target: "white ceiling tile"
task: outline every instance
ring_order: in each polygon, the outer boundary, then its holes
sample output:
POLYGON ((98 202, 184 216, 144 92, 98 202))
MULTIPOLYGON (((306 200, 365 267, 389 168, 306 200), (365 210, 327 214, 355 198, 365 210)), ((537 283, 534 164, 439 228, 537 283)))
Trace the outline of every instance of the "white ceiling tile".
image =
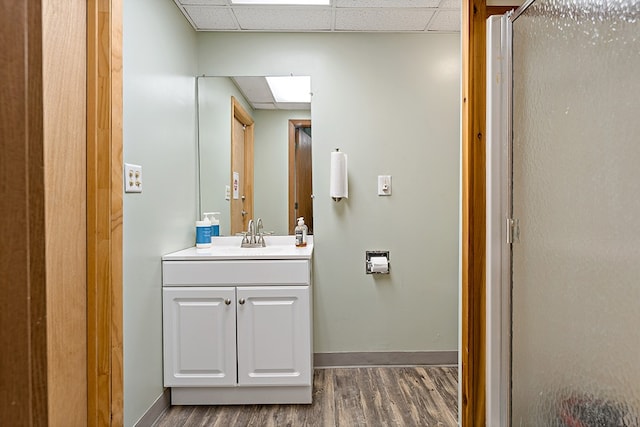
POLYGON ((250 7, 235 7, 234 12, 241 29, 246 30, 291 31, 329 31, 331 28, 331 23, 332 13, 330 8, 296 8, 250 7))
POLYGON ((185 5, 198 5, 219 6, 223 6, 228 5, 228 4, 227 0, 177 0, 180 4, 185 5))
POLYGON ((346 9, 336 9, 336 20, 335 27, 336 31, 424 31, 430 19, 433 15, 433 10, 424 8, 388 8, 356 9, 346 8, 346 9))
POLYGON ((185 10, 189 15, 197 30, 236 30, 238 28, 229 8, 212 6, 185 6, 185 10))
POLYGON ((276 100, 274 100, 270 89, 265 78, 263 77, 251 76, 253 77, 232 77, 236 85, 247 99, 250 99, 252 103, 272 103, 276 100))
POLYGON ((373 7, 377 8, 382 7, 406 8, 425 7, 430 7, 434 8, 437 7, 440 0, 334 0, 336 7, 340 8, 357 7, 373 7))
POLYGON ((460 11, 452 10, 445 10, 441 11, 438 11, 429 25, 428 31, 433 31, 456 32, 460 31, 461 21, 460 11))
POLYGON ((277 108, 275 104, 273 103, 255 103, 251 102, 251 106, 252 105, 254 109, 267 110, 276 110, 277 108))
POLYGON ((196 30, 215 31, 288 31, 311 32, 323 31, 402 32, 459 32, 460 28, 459 12, 462 0, 332 0, 332 7, 277 6, 232 5, 229 0, 173 0, 180 10, 185 14, 196 30))
POLYGON ((439 6, 437 7, 444 9, 460 9, 461 7, 462 0, 441 0, 439 6))

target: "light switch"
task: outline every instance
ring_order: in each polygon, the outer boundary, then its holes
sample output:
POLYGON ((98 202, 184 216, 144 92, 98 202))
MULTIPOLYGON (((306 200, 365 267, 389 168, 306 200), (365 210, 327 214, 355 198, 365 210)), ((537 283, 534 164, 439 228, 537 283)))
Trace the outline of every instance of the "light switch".
POLYGON ((381 196, 389 196, 392 194, 391 187, 391 176, 389 175, 381 175, 379 176, 378 177, 378 195, 381 196))
POLYGON ((230 194, 231 192, 230 187, 229 185, 225 185, 225 200, 228 201, 230 200, 230 194))
POLYGON ((125 193, 142 193, 142 167, 139 165, 125 163, 124 169, 124 173, 125 193))

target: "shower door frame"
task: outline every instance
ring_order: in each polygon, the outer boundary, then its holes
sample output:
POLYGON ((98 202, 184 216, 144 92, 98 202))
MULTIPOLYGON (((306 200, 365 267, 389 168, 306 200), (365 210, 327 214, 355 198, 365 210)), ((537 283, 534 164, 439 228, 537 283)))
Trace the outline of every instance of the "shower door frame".
POLYGON ((511 129, 512 101, 511 21, 508 14, 487 18, 486 85, 487 90, 486 147, 486 353, 486 425, 510 426, 511 336, 511 245, 509 237, 508 220, 512 217, 511 186, 511 161, 512 133, 511 129))
POLYGON ((511 426, 511 342, 512 336, 511 299, 512 247, 519 239, 519 228, 513 217, 512 156, 513 139, 512 128, 513 96, 512 55, 513 22, 537 0, 528 0, 518 9, 500 16, 492 16, 487 19, 486 82, 487 93, 486 142, 486 335, 486 425, 511 426))

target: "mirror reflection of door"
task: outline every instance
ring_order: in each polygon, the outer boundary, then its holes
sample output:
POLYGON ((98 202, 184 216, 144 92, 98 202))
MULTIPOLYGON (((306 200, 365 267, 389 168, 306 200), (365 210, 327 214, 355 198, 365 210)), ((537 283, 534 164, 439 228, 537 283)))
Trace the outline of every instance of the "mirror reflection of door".
POLYGON ((230 212, 230 236, 247 230, 248 221, 253 217, 253 187, 254 183, 253 176, 254 150, 254 120, 234 97, 232 97, 231 155, 231 189, 230 212))
POLYGON ((313 234, 312 158, 311 120, 289 120, 289 234, 294 234, 294 229, 297 223, 296 219, 300 217, 304 217, 305 223, 308 227, 309 234, 313 234))

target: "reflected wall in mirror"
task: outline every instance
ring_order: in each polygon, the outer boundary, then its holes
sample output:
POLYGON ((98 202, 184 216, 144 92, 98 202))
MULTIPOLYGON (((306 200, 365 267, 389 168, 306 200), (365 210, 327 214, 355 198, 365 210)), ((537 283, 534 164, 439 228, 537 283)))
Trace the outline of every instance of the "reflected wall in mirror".
MULTIPOLYGON (((239 183, 237 193, 234 188, 234 177, 238 177, 231 166, 234 101, 253 121, 253 170, 253 212, 247 211, 242 227, 246 230, 246 225, 250 217, 262 217, 265 231, 280 235, 290 234, 301 205, 300 201, 309 201, 309 210, 305 214, 305 221, 312 231, 313 219, 312 211, 311 152, 311 116, 310 103, 277 103, 270 94, 264 77, 218 77, 201 76, 196 78, 198 118, 198 190, 199 212, 220 212, 220 235, 229 235, 237 232, 231 225, 231 203, 235 201, 242 203, 241 189, 245 183, 239 183), (300 146, 306 152, 304 160, 300 158, 300 146)), ((251 191, 251 183, 247 183, 247 191, 251 191)), ((251 173, 245 173, 250 178, 251 173)))

